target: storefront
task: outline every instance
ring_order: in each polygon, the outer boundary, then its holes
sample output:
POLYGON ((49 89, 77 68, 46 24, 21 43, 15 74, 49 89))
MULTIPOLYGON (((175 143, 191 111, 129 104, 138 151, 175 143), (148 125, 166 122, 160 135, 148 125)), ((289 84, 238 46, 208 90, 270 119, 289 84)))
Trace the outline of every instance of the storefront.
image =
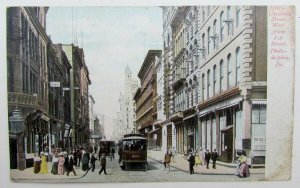
MULTIPOLYGON (((182 121, 178 122, 174 124, 175 125, 176 133, 176 144, 177 152, 181 154, 184 154, 185 153, 184 146, 184 126, 182 121)), ((169 145, 171 148, 172 144, 171 146, 172 140, 172 131, 171 133, 172 129, 171 130, 172 126, 170 126, 170 133, 169 135, 170 145, 169 145)))
POLYGON ((197 114, 193 114, 188 116, 183 119, 184 129, 184 138, 185 142, 184 143, 184 147, 188 149, 191 148, 195 150, 196 148, 197 150, 196 141, 196 129, 198 121, 197 114))
POLYGON ((154 150, 161 150, 162 144, 162 128, 160 124, 155 124, 152 129, 149 133, 148 148, 150 148, 154 150))
POLYGON ((251 150, 250 154, 251 160, 251 164, 259 166, 260 165, 265 165, 266 145, 266 100, 252 100, 252 108, 251 129, 251 150))
MULTIPOLYGON (((205 108, 199 112, 199 124, 200 122, 199 131, 199 143, 203 149, 211 151, 215 149, 218 151, 220 161, 227 162, 233 162, 235 155, 235 137, 236 115, 236 111, 239 116, 238 123, 240 129, 241 125, 241 119, 242 101, 241 97, 235 97, 210 106, 205 108)), ((241 135, 238 136, 241 137, 241 135)))

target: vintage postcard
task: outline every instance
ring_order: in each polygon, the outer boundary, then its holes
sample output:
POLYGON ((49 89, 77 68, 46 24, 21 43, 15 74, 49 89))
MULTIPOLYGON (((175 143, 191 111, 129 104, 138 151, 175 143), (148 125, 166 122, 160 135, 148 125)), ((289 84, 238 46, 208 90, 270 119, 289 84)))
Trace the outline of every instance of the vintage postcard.
POLYGON ((291 180, 294 113, 295 57, 295 5, 200 5, 114 6, 61 6, 57 5, 36 6, 14 5, 5 7, 5 76, 4 107, 6 111, 4 129, 9 149, 3 153, 9 160, 9 176, 11 182, 38 183, 77 183, 194 182, 252 182, 272 180, 291 180))

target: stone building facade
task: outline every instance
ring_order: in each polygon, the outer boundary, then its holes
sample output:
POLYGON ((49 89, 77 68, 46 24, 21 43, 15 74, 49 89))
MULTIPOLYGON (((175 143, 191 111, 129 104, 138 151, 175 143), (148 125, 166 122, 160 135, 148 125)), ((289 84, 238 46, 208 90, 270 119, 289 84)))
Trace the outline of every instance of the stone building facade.
POLYGON ((7 55, 8 81, 7 85, 8 91, 8 117, 12 116, 12 111, 16 109, 20 110, 25 127, 24 132, 18 136, 10 135, 10 146, 11 168, 19 168, 23 169, 25 164, 25 160, 29 153, 40 152, 45 150, 49 150, 49 140, 47 136, 49 133, 49 116, 48 112, 49 108, 48 99, 48 79, 47 56, 47 48, 49 39, 45 32, 46 24, 46 16, 48 9, 47 7, 9 7, 7 10, 7 55))
POLYGON ((265 40, 267 32, 267 7, 251 6, 193 6, 189 7, 163 7, 164 23, 164 44, 163 59, 165 70, 165 112, 168 120, 175 125, 176 137, 176 147, 178 152, 186 154, 188 148, 212 150, 216 148, 220 155, 220 161, 230 162, 234 161, 238 151, 245 150, 253 165, 264 164, 265 151, 266 94, 267 86, 266 81, 267 66, 266 62, 267 54, 267 44, 265 40))
POLYGON ((137 89, 134 99, 136 103, 136 123, 137 129, 139 133, 145 134, 149 140, 149 148, 156 149, 160 149, 161 145, 161 128, 159 125, 155 126, 155 122, 157 121, 157 108, 156 103, 157 99, 156 94, 157 96, 156 87, 157 87, 156 80, 155 62, 156 58, 161 56, 161 50, 149 50, 145 58, 138 75, 141 83, 141 87, 137 89), (158 134, 154 133, 158 131, 158 134))

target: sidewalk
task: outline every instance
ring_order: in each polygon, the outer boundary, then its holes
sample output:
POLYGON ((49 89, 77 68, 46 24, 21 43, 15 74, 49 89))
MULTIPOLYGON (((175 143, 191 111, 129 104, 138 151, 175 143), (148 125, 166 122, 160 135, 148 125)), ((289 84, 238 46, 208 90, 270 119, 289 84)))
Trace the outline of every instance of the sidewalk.
POLYGON ((83 177, 87 172, 88 171, 83 171, 82 172, 81 167, 75 167, 74 165, 75 171, 77 176, 74 176, 73 172, 70 172, 69 176, 66 175, 66 171, 64 175, 53 175, 51 172, 52 166, 51 162, 48 162, 48 174, 34 174, 33 169, 33 167, 29 168, 27 168, 23 171, 16 169, 11 169, 10 172, 10 176, 12 181, 25 180, 55 180, 55 179, 59 180, 64 179, 77 179, 83 177))
MULTIPOLYGON (((217 161, 216 168, 217 169, 212 169, 212 162, 210 162, 209 169, 208 169, 204 166, 200 165, 194 166, 194 169, 195 173, 200 174, 226 174, 226 175, 230 174, 234 175, 235 174, 236 166, 235 164, 230 165, 226 165, 226 166, 220 162, 217 161)), ((172 162, 169 164, 173 167, 184 171, 189 172, 189 165, 186 157, 182 154, 177 154, 174 159, 175 162, 172 162)), ((165 154, 163 152, 159 151, 148 150, 147 153, 148 157, 162 163, 164 162, 164 156, 165 154)), ((253 174, 263 174, 265 173, 265 169, 263 168, 250 168, 250 173, 253 174)))

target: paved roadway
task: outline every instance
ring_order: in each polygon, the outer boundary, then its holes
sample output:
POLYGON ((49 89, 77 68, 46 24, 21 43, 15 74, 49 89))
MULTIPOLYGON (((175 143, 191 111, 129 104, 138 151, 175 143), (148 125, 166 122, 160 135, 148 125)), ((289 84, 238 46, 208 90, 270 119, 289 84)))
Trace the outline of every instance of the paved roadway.
MULTIPOLYGON (((84 176, 73 179, 64 178, 53 180, 47 180, 48 183, 52 183, 73 182, 71 183, 80 182, 99 183, 103 182, 107 183, 112 182, 202 182, 225 181, 260 181, 264 179, 264 174, 251 174, 251 176, 247 178, 240 178, 231 174, 195 174, 191 175, 184 171, 177 169, 171 167, 170 171, 164 169, 164 165, 152 159, 148 158, 148 162, 149 166, 147 171, 139 169, 134 169, 127 171, 121 169, 117 159, 111 160, 107 157, 107 175, 101 174, 100 176, 98 173, 100 169, 100 164, 98 160, 96 162, 96 168, 93 173, 90 169, 84 176)), ((43 182, 46 180, 25 180, 21 182, 43 182)), ((82 170, 77 168, 76 171, 82 170)), ((69 176, 73 176, 72 172, 69 176)))

